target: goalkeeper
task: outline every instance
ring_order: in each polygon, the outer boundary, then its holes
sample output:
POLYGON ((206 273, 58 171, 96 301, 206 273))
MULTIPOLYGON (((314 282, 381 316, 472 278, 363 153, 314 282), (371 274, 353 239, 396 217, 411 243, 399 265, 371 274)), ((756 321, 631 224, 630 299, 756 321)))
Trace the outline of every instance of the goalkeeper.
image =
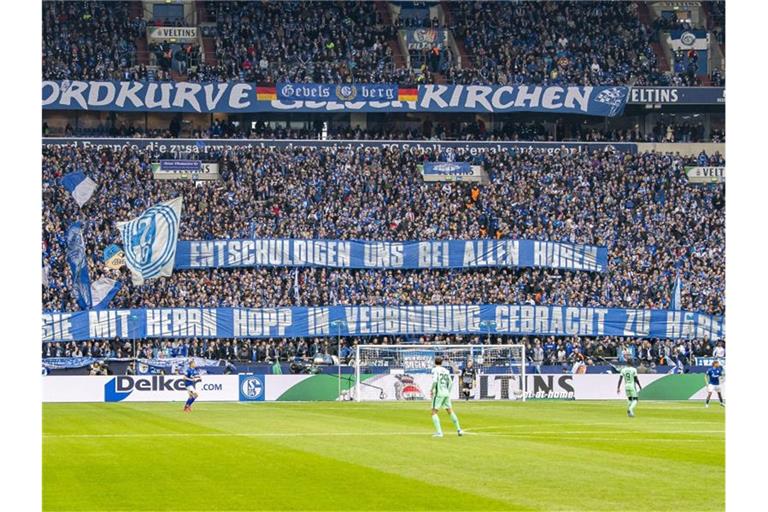
POLYGON ((465 400, 469 400, 471 397, 473 385, 476 380, 477 376, 477 370, 473 367, 473 362, 470 358, 466 364, 461 373, 460 378, 462 386, 462 394, 465 400))
POLYGON ((442 429, 438 415, 439 408, 445 408, 457 430, 459 436, 463 435, 458 419, 452 408, 450 396, 452 387, 452 379, 449 371, 442 366, 443 359, 440 355, 435 358, 435 366, 432 370, 432 385, 431 389, 432 403, 432 419, 436 432, 432 437, 443 437, 442 429))

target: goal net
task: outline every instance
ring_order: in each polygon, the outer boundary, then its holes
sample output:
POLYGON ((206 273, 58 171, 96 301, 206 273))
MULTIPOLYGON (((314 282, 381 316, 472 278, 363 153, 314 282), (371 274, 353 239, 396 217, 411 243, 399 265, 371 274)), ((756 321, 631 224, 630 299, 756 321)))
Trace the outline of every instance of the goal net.
POLYGON ((442 366, 448 369, 453 376, 452 399, 476 399, 525 400, 526 389, 524 345, 358 345, 355 354, 355 377, 354 384, 343 398, 364 401, 393 400, 428 400, 431 388, 431 373, 436 355, 443 358, 442 366), (475 379, 460 376, 470 360, 476 372, 475 379))

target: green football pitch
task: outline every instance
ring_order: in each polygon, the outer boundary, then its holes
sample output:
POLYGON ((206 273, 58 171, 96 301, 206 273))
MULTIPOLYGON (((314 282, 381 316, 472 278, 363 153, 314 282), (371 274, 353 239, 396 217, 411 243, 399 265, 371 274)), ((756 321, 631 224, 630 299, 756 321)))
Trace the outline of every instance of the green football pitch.
POLYGON ((433 439, 427 403, 401 402, 377 403, 198 403, 191 414, 182 413, 182 403, 49 404, 43 405, 43 509, 48 510, 352 510, 547 510, 698 511, 724 509, 725 453, 725 413, 717 404, 706 410, 700 402, 640 402, 635 419, 626 417, 625 402, 530 401, 526 403, 504 402, 460 402, 454 404, 466 435, 458 438, 445 412, 440 414, 446 437, 433 439))

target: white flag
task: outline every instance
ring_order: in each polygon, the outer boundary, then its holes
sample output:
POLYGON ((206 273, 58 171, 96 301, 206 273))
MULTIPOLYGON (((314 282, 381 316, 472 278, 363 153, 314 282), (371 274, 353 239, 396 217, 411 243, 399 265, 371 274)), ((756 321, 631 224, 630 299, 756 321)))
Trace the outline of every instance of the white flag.
POLYGON ((146 210, 138 217, 129 221, 116 223, 117 228, 121 231, 126 264, 132 273, 132 280, 134 285, 142 285, 145 280, 163 276, 171 276, 174 265, 177 241, 182 210, 182 198, 178 197, 172 200, 156 204, 146 210))
POLYGON ((116 280, 108 277, 102 277, 91 284, 92 309, 106 309, 111 301, 121 288, 122 284, 116 280))
POLYGON ((78 171, 67 174, 62 179, 62 184, 72 195, 79 207, 82 207, 92 196, 97 188, 97 184, 82 172, 78 171))

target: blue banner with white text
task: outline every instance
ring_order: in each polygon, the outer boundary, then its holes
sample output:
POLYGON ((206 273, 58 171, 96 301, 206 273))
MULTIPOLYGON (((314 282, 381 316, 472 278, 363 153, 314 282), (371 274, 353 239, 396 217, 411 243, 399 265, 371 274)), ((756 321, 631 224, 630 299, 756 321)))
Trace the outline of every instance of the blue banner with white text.
POLYGON ((199 139, 101 138, 63 137, 59 138, 42 138, 42 147, 71 147, 102 151, 122 151, 126 149, 136 150, 140 149, 182 156, 191 154, 217 160, 222 152, 250 148, 306 148, 311 149, 326 148, 339 151, 370 147, 414 152, 418 154, 428 151, 434 151, 451 158, 466 157, 481 160, 487 155, 524 153, 535 151, 545 152, 551 155, 613 151, 635 154, 639 151, 636 143, 618 142, 569 142, 565 141, 551 142, 529 141, 454 141, 402 140, 325 140, 303 139, 199 139))
POLYGON ((686 311, 635 309, 619 309, 596 307, 515 305, 435 305, 238 308, 165 308, 43 313, 42 342, 60 342, 96 339, 193 338, 243 338, 365 336, 396 335, 417 338, 422 335, 437 334, 547 336, 610 336, 671 339, 691 339, 718 340, 724 338, 724 317, 686 311))
POLYGON ((313 267, 371 269, 459 269, 487 267, 549 268, 582 271, 605 272, 608 264, 606 247, 546 241, 524 240, 439 240, 394 242, 390 241, 308 240, 296 239, 244 239, 238 240, 178 241, 174 269, 230 268, 239 267, 313 267))
POLYGON ((471 164, 467 162, 424 162, 422 174, 425 175, 451 176, 470 175, 473 173, 471 164))
POLYGON ((240 113, 269 112, 456 112, 497 113, 533 112, 603 116, 621 116, 628 97, 629 88, 624 86, 452 85, 433 84, 419 85, 416 100, 362 98, 363 92, 387 96, 395 90, 394 85, 358 84, 339 88, 335 85, 304 84, 309 95, 332 90, 336 99, 314 98, 298 99, 294 89, 290 99, 281 99, 282 92, 274 85, 266 87, 244 82, 198 83, 192 82, 64 81, 43 81, 41 93, 43 110, 79 110, 137 112, 240 113))

